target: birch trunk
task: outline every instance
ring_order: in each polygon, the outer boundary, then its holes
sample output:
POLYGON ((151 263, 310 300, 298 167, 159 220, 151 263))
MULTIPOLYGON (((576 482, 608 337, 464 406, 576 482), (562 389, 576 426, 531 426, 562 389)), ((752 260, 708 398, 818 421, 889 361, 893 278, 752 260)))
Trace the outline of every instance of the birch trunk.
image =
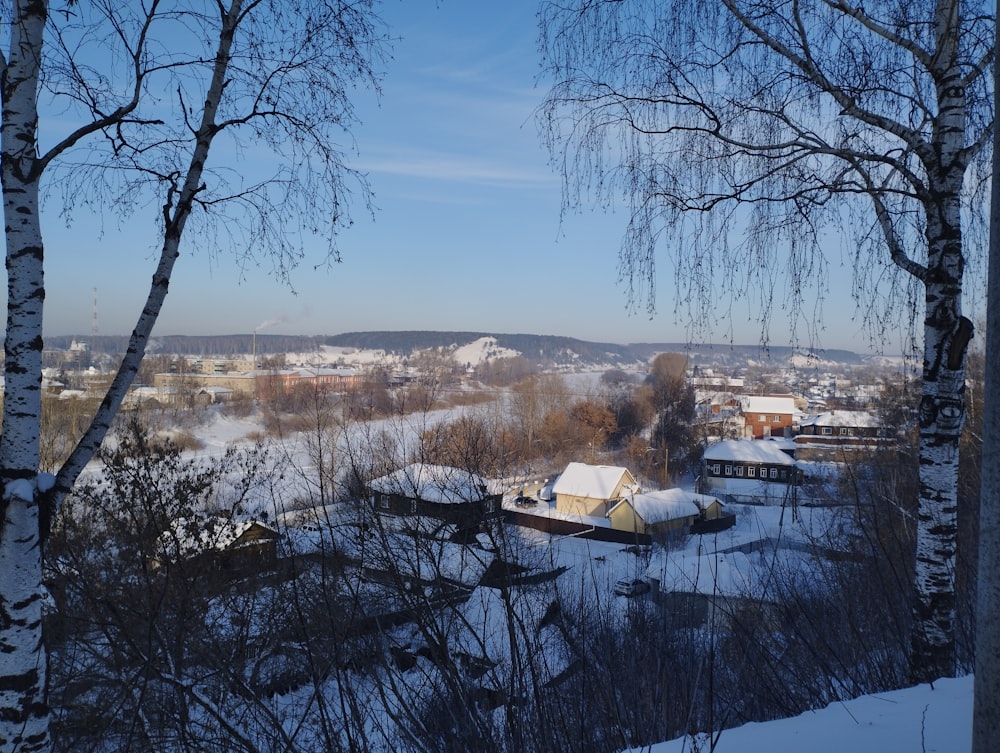
POLYGON ((5 346, 3 424, 0 436, 0 483, 2 487, 0 530, 0 687, 0 751, 35 751, 49 749, 46 695, 46 663, 41 626, 42 588, 40 522, 35 480, 38 471, 41 400, 42 316, 44 294, 42 237, 40 228, 36 132, 40 52, 47 11, 46 2, 19 1, 11 31, 10 57, 4 70, 2 128, 0 135, 8 281, 8 298, 5 346))
POLYGON ((959 443, 964 422, 965 355, 972 332, 971 322, 961 315, 964 265, 961 208, 961 193, 968 160, 965 154, 966 103, 962 72, 958 64, 959 16, 955 3, 945 0, 937 4, 935 66, 932 71, 939 105, 932 132, 921 153, 927 173, 923 202, 926 215, 927 263, 922 279, 925 291, 923 384, 919 418, 919 492, 916 540, 914 620, 911 637, 910 677, 916 683, 956 674, 955 619, 956 603, 954 573, 958 523, 958 477, 959 443))
POLYGON ((217 127, 216 120, 243 0, 233 0, 224 14, 213 71, 184 182, 170 188, 164 207, 164 241, 145 305, 130 339, 128 351, 89 429, 58 474, 55 485, 37 483, 41 412, 42 318, 44 297, 42 244, 38 197, 42 167, 37 158, 36 137, 39 70, 47 3, 22 0, 16 10, 3 98, 2 169, 7 249, 8 296, 3 427, 0 437, 0 482, 3 486, 0 538, 0 732, 0 751, 42 751, 51 749, 46 680, 46 661, 41 624, 42 584, 42 545, 51 515, 99 447, 139 367, 152 329, 165 299, 183 231, 201 186, 203 172, 217 127))

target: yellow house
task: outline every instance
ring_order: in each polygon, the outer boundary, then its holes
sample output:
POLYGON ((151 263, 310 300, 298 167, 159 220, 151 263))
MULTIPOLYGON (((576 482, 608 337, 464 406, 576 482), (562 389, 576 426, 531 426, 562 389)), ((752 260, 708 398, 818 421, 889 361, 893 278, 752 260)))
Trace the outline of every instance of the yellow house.
POLYGON ((652 535, 686 530, 695 522, 701 520, 713 520, 722 516, 724 504, 717 498, 676 488, 632 495, 621 500, 608 512, 612 529, 652 535))
POLYGON ((591 465, 571 461, 555 483, 552 491, 555 497, 557 511, 578 515, 605 517, 614 506, 625 497, 639 492, 640 488, 634 477, 626 468, 613 466, 591 465))

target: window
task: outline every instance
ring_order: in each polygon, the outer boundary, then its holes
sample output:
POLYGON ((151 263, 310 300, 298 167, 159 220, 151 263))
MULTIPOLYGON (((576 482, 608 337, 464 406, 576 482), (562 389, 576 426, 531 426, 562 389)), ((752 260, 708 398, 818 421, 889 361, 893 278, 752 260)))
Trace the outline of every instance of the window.
POLYGON ((377 498, 378 503, 378 507, 383 510, 388 510, 390 506, 388 496, 379 494, 377 498))
POLYGON ((830 427, 822 427, 822 434, 825 435, 831 435, 832 433, 832 428, 830 427))
POLYGON ((840 435, 843 436, 847 436, 851 433, 850 432, 848 428, 841 428, 840 431, 840 435))
POLYGON ((770 470, 770 478, 773 479, 777 479, 778 475, 778 469, 772 467, 770 470))
POLYGON ((719 475, 721 469, 720 464, 713 464, 711 467, 712 473, 715 475, 719 475))
POLYGON ((760 422, 765 422, 766 420, 766 416, 762 414, 760 414, 757 419, 759 423, 760 422))
POLYGON ((731 476, 732 474, 732 465, 727 464, 725 467, 725 475, 727 476, 731 476))
POLYGON ((751 466, 747 468, 747 476, 751 478, 755 478, 756 476, 756 468, 752 466, 751 466))
POLYGON ((744 468, 741 464, 740 466, 736 466, 736 475, 739 477, 743 477, 744 473, 744 468))
POLYGON ((781 416, 775 414, 772 418, 772 423, 780 423, 781 421, 781 416))

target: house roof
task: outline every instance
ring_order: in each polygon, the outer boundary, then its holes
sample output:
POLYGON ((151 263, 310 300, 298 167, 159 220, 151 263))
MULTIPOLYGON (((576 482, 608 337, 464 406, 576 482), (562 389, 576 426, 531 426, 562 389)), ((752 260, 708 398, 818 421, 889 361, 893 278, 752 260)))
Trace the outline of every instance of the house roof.
MULTIPOLYGON (((222 551, 232 548, 242 536, 255 527, 265 528, 272 538, 278 538, 278 533, 262 522, 252 519, 236 520, 219 516, 197 515, 193 517, 176 519, 168 530, 161 534, 158 540, 158 549, 168 559, 174 561, 188 558, 210 551, 222 551)), ((250 541, 247 545, 258 542, 250 541)))
POLYGON ((660 523, 696 515, 716 502, 723 504, 715 497, 696 493, 676 488, 636 494, 618 504, 630 503, 638 516, 647 524, 660 523))
POLYGON ((737 461, 767 463, 791 466, 795 465, 795 460, 780 448, 785 444, 770 440, 742 440, 727 440, 711 445, 705 450, 704 459, 714 461, 737 461))
POLYGON ((741 399, 741 407, 744 412, 775 414, 794 414, 796 411, 794 398, 790 397, 758 396, 743 396, 741 399))
POLYGON ((844 410, 839 409, 816 414, 800 420, 800 426, 812 425, 817 426, 842 427, 877 428, 881 425, 877 418, 866 411, 844 410))
POLYGON ((640 490, 632 474, 624 467, 585 464, 577 462, 570 462, 553 486, 553 494, 560 494, 604 500, 611 499, 620 483, 623 483, 633 491, 640 490))
POLYGON ((440 504, 459 504, 480 501, 494 493, 492 484, 486 479, 473 473, 452 467, 419 463, 414 463, 385 476, 372 480, 369 485, 371 490, 383 494, 399 495, 409 499, 417 499, 440 504))

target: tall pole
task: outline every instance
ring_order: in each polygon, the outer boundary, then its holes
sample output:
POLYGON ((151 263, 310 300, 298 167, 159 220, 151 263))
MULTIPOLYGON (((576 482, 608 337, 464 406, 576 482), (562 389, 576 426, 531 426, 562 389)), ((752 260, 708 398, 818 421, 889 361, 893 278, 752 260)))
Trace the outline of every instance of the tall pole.
MULTIPOLYGON (((1000 391, 1000 265, 1000 131, 996 122, 998 94, 1000 90, 1000 57, 997 53, 995 24, 994 59, 994 107, 992 173, 986 324, 984 406, 977 584, 975 677, 974 682, 973 753, 989 753, 1000 750, 1000 391)), ((996 4, 994 10, 996 25, 996 4)))

